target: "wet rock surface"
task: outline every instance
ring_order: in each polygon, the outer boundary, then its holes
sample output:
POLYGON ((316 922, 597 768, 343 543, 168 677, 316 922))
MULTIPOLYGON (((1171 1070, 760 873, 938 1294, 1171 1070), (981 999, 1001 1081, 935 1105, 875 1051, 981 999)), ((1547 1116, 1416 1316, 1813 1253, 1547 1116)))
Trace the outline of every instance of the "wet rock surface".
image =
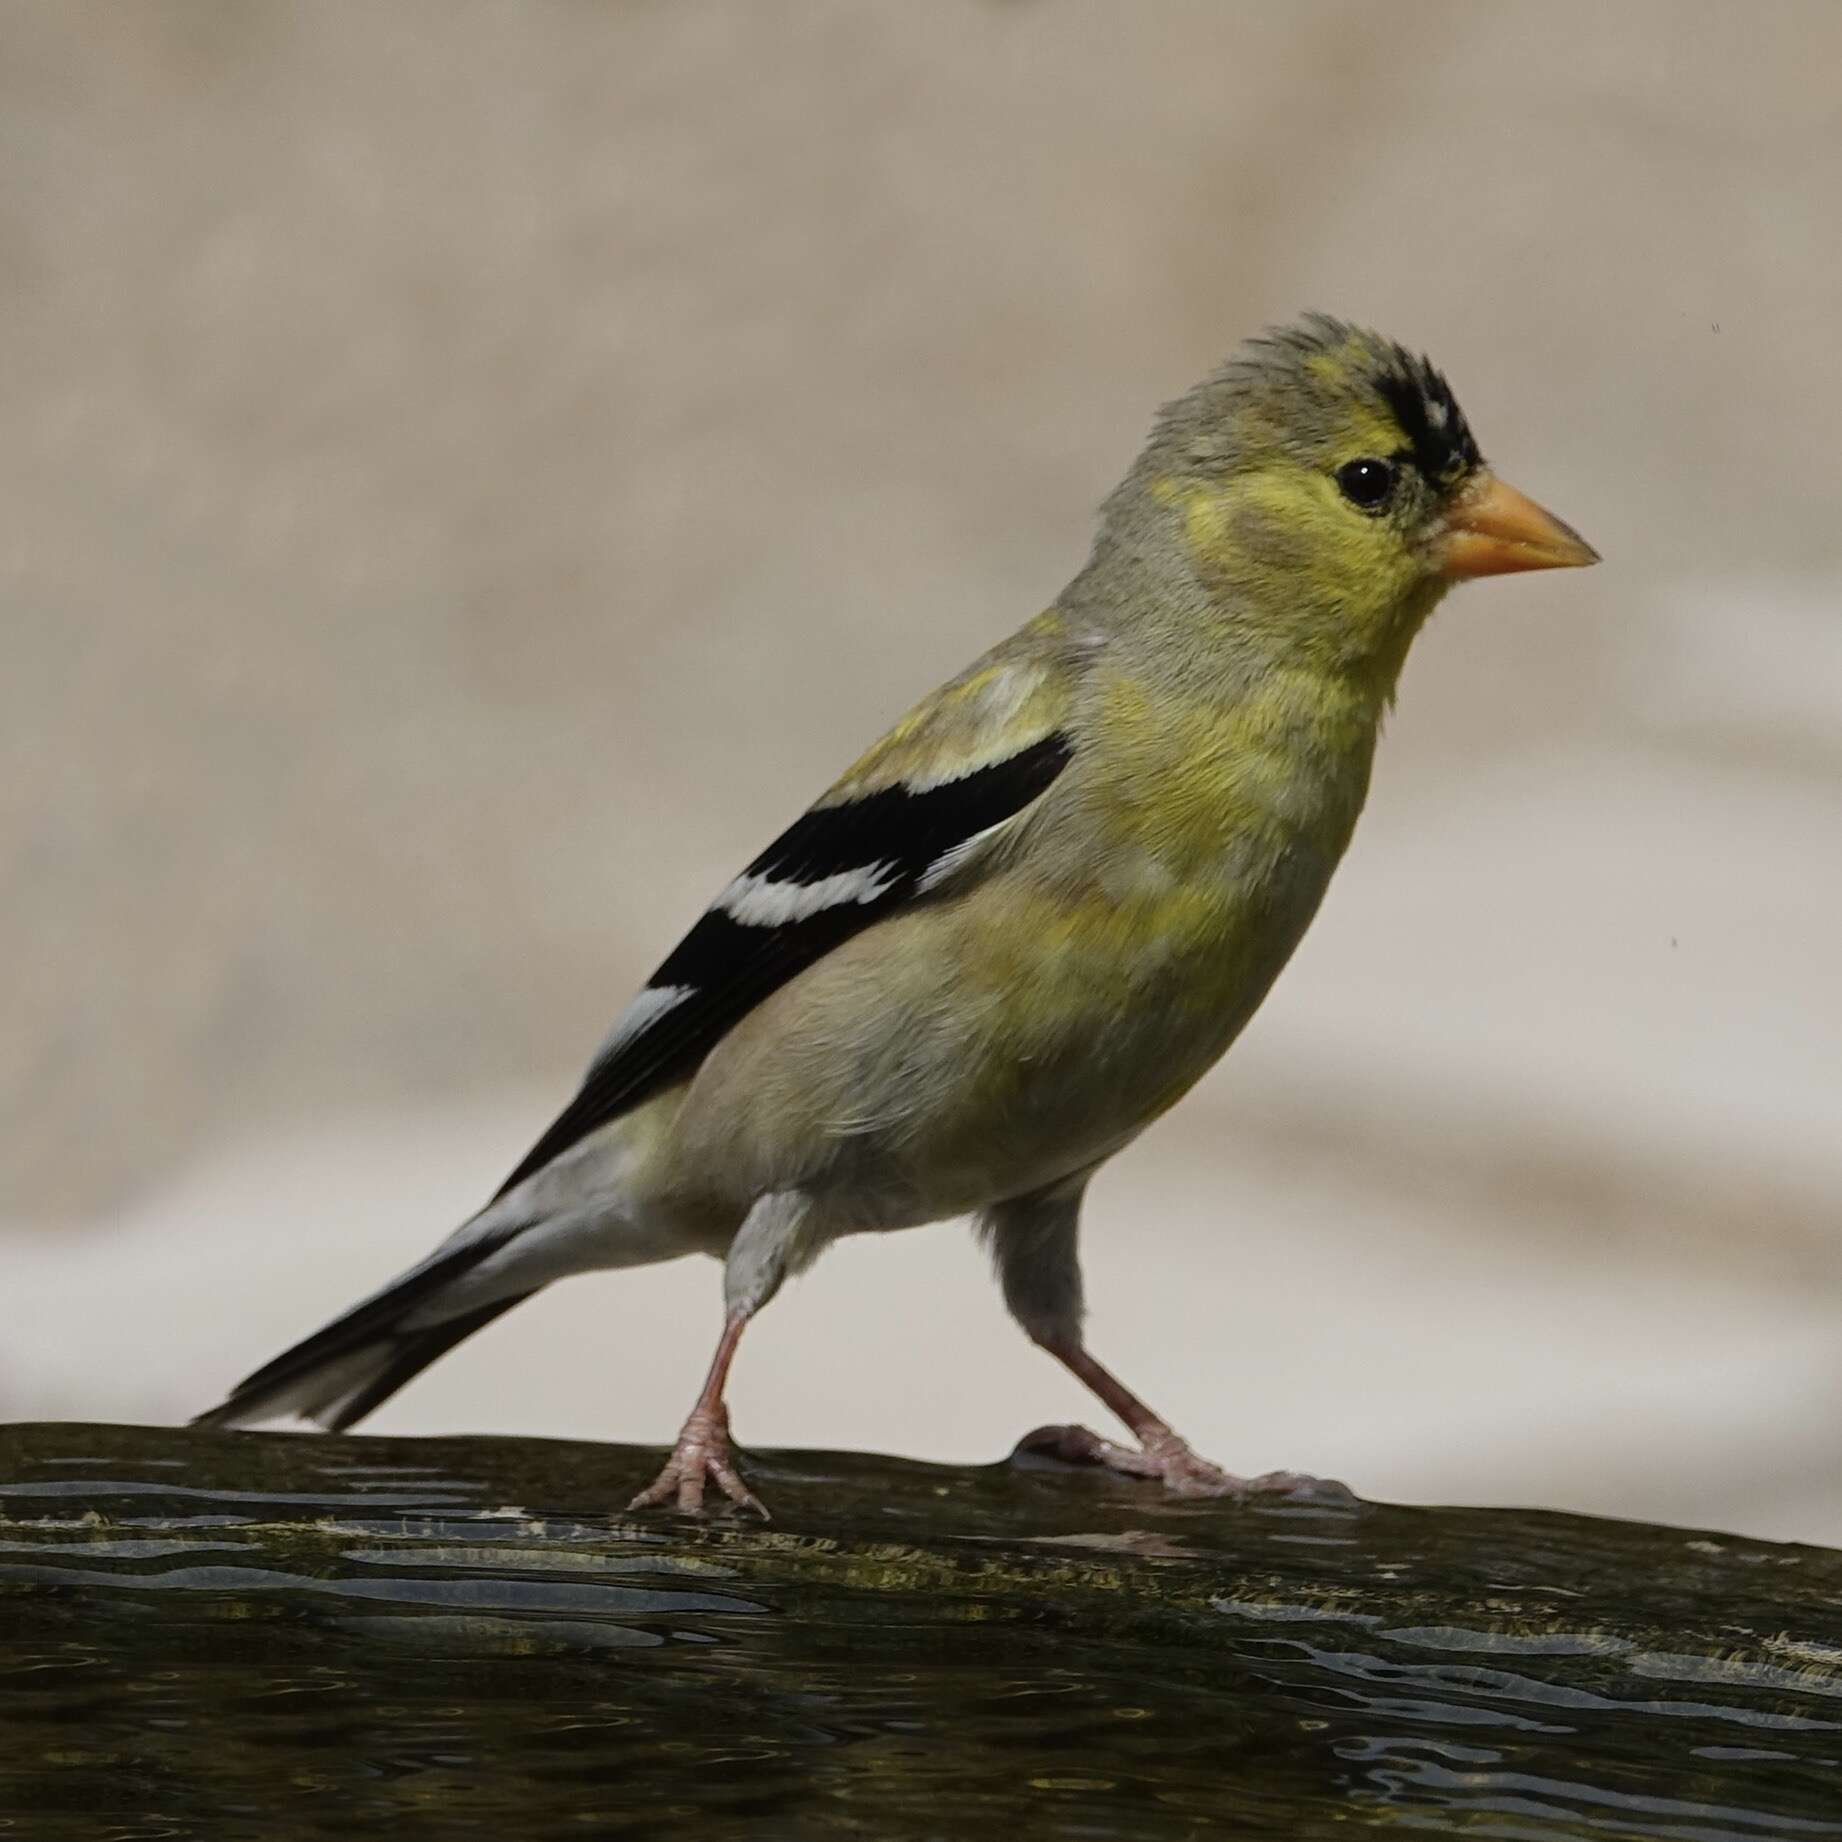
POLYGON ((952 1468, 821 1452, 751 1454, 748 1467, 776 1522, 628 1518, 621 1507, 660 1462, 652 1449, 505 1439, 325 1439, 58 1423, 0 1429, 0 1831, 46 1840, 399 1835, 795 1837, 1323 1837, 1371 1825, 1509 1838, 1842 1838, 1842 1553, 1544 1513, 1173 1501, 1114 1479, 1039 1464, 952 1468))

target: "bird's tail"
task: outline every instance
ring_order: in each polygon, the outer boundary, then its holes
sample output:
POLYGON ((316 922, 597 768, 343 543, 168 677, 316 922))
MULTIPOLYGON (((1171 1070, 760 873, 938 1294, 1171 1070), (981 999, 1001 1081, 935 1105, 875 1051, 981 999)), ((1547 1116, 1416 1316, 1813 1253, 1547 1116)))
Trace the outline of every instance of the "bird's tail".
POLYGON ((478 1288, 464 1283, 480 1264, 505 1245, 501 1236, 482 1236, 444 1249, 243 1379, 222 1403, 195 1417, 194 1425, 235 1426, 290 1414, 313 1418, 329 1431, 341 1431, 363 1418, 449 1349, 541 1288, 535 1287, 478 1303, 478 1288), (454 1310, 442 1311, 444 1295, 453 1295, 454 1310))

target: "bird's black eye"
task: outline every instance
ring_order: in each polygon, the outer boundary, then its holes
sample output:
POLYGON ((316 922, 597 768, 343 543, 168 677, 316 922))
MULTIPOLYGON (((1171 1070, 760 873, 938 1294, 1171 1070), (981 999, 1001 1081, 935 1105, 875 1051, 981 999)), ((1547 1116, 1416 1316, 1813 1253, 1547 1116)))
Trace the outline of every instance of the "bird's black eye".
POLYGON ((1383 506, 1392 492, 1396 477, 1396 469, 1389 461, 1372 458, 1361 458, 1346 463, 1336 471, 1334 478, 1343 496, 1359 509, 1372 512, 1383 506))

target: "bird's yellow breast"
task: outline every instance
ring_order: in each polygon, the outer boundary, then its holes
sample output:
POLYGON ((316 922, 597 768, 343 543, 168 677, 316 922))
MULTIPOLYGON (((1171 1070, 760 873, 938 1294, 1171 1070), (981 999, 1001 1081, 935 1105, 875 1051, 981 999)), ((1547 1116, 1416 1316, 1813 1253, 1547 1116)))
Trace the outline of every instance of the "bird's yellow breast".
POLYGON ((1146 859, 1182 885, 1258 878, 1264 861, 1302 845, 1337 860, 1364 802, 1382 701, 1370 688, 1308 672, 1272 672, 1253 691, 1230 700, 1156 698, 1137 682, 1121 676, 1104 685, 1106 750, 1089 784, 1104 845, 1119 854, 1146 859))

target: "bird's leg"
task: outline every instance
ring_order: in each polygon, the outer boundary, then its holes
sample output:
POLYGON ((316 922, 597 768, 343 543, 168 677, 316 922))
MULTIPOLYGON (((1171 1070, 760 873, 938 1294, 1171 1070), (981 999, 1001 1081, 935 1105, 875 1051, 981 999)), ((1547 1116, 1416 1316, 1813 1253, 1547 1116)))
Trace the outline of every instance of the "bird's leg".
POLYGON ((1221 1496, 1282 1495, 1319 1492, 1326 1487, 1317 1480, 1290 1472, 1274 1472, 1251 1478, 1240 1478, 1196 1454, 1179 1434, 1086 1350, 1078 1338, 1052 1337, 1037 1340, 1081 1381, 1125 1424, 1139 1444, 1137 1450, 1109 1441, 1080 1426, 1047 1426, 1026 1435, 1016 1449, 1055 1456, 1065 1461, 1097 1465, 1128 1475, 1158 1478, 1174 1494, 1189 1496, 1221 1496))
POLYGON ((630 1501, 629 1512, 672 1502, 681 1513, 702 1514, 705 1483, 712 1478, 733 1503, 766 1519, 769 1513, 744 1483, 735 1467, 724 1392, 728 1372, 744 1326, 752 1312, 734 1309, 727 1315, 705 1383, 657 1480, 630 1501))
POLYGON ((1176 1494, 1195 1496, 1310 1495, 1321 1500, 1348 1500, 1345 1487, 1282 1471, 1244 1480, 1199 1457, 1169 1425, 1086 1350, 1082 1336, 1083 1290, 1077 1254, 1078 1213, 1087 1176, 1084 1172, 1049 1190, 1007 1201, 984 1211, 978 1226, 989 1243, 1009 1309, 1032 1341, 1064 1363, 1130 1430, 1140 1444, 1137 1450, 1109 1441, 1081 1426, 1047 1426, 1026 1435, 1016 1450, 1051 1455, 1070 1462, 1098 1465, 1132 1476, 1155 1478, 1176 1494))
POLYGON ((800 1191, 772 1192, 757 1198, 730 1245, 725 1262, 724 1286, 727 1314, 705 1384, 658 1479, 630 1502, 629 1511, 672 1502, 681 1513, 701 1514, 706 1479, 713 1479, 733 1504, 768 1519, 768 1511, 743 1482, 735 1467, 724 1395, 726 1378, 744 1326, 773 1296, 785 1278, 810 1262, 824 1242, 810 1200, 800 1191))

